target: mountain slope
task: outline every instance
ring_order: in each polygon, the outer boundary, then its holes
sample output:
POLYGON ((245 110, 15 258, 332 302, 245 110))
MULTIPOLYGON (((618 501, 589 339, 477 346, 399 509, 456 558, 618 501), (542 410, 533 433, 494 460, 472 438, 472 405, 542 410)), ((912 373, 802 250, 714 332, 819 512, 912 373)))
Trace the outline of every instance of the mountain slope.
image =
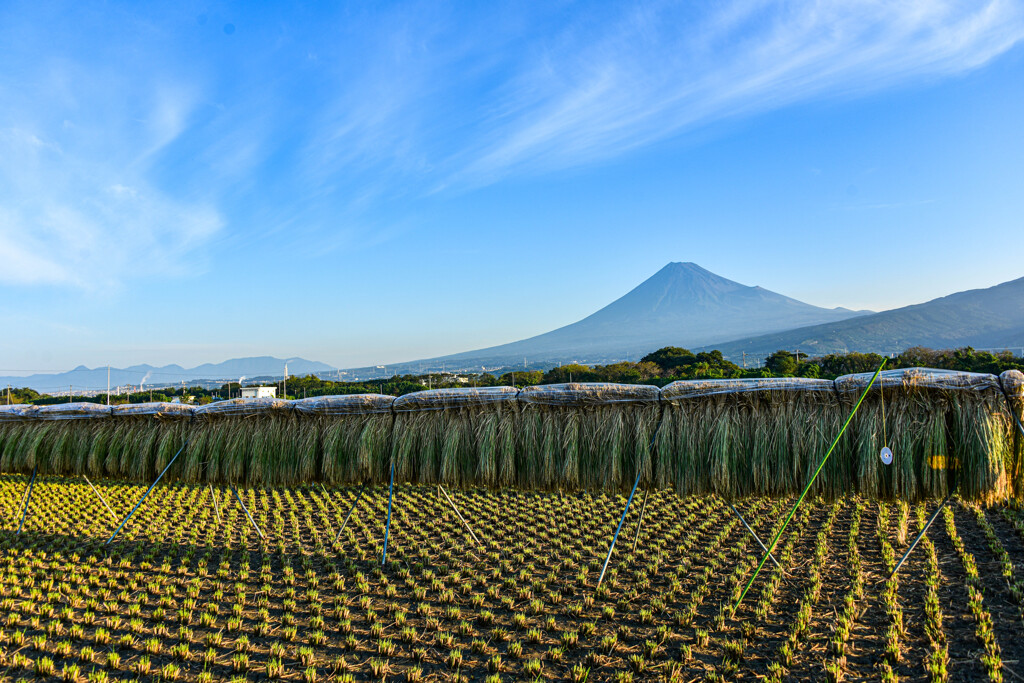
POLYGON ((813 306, 759 287, 746 286, 714 274, 693 263, 669 263, 650 278, 619 299, 580 321, 538 336, 507 344, 423 361, 431 364, 442 361, 454 365, 497 365, 522 361, 524 355, 531 362, 563 362, 573 360, 600 362, 637 358, 664 345, 695 347, 747 336, 791 329, 796 327, 847 319, 864 313, 840 308, 828 309, 813 306))
MULTIPOLYGON (((110 368, 110 386, 115 387, 121 385, 148 386, 172 384, 202 379, 222 379, 236 382, 240 377, 271 376, 282 376, 286 360, 267 356, 232 359, 216 364, 207 363, 187 370, 176 364, 159 367, 143 364, 121 369, 110 368)), ((68 391, 105 390, 107 383, 107 367, 91 368, 80 366, 68 372, 25 376, 0 377, 0 383, 17 387, 29 387, 42 392, 68 391)), ((333 367, 323 363, 296 358, 287 360, 290 375, 299 375, 332 371, 333 367)))
POLYGON ((780 333, 754 336, 724 344, 715 344, 727 357, 735 357, 743 352, 763 355, 780 349, 797 350, 814 355, 851 351, 887 353, 897 353, 911 346, 924 346, 934 348, 952 348, 966 346, 987 348, 1024 345, 1024 277, 988 288, 964 291, 922 303, 842 321, 805 327, 780 333))

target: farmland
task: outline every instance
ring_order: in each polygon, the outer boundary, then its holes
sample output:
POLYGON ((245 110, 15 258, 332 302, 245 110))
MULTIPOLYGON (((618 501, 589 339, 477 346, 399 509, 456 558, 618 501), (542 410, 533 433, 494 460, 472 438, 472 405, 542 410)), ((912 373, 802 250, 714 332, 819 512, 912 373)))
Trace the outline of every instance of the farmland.
MULTIPOLYGON (((109 511, 81 477, 37 479, 21 535, 17 531, 27 477, 0 476, 0 673, 11 680, 52 676, 69 680, 535 680, 1016 680, 1024 650, 1024 514, 1009 507, 981 508, 958 500, 945 509, 894 580, 884 578, 935 508, 935 502, 882 504, 857 498, 809 502, 802 506, 773 553, 785 570, 768 563, 735 615, 730 608, 760 559, 759 549, 723 500, 652 491, 633 551, 640 506, 632 506, 603 585, 595 583, 626 499, 610 494, 471 490, 450 492, 480 543, 472 537, 434 486, 396 486, 386 567, 380 566, 387 506, 386 487, 369 488, 336 545, 332 542, 359 489, 306 487, 238 489, 265 536, 261 539, 228 488, 179 483, 160 484, 110 546, 103 544, 147 487, 116 481, 92 481, 114 512, 109 511)), ((784 500, 750 499, 737 506, 762 537, 770 537, 791 504, 784 500)))

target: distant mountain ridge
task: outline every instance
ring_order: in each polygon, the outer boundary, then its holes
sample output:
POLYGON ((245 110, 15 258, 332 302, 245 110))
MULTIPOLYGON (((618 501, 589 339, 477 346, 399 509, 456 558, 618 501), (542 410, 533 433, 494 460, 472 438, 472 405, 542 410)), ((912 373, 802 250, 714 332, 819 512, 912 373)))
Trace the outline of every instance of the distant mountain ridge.
POLYGON ((797 350, 813 355, 824 355, 849 351, 887 353, 898 353, 912 346, 924 346, 938 349, 971 346, 975 348, 1002 348, 1024 346, 1024 277, 988 288, 963 291, 922 303, 837 322, 803 327, 779 333, 755 336, 713 345, 728 357, 735 357, 743 352, 763 355, 780 349, 797 350))
MULTIPOLYGON (((240 377, 282 376, 287 361, 289 374, 296 375, 330 372, 335 368, 323 363, 298 358, 282 359, 268 356, 230 359, 220 363, 207 363, 188 369, 176 364, 158 367, 146 364, 110 369, 110 384, 112 388, 125 385, 142 386, 165 385, 198 380, 215 380, 238 381, 240 377)), ((70 371, 62 373, 44 373, 25 376, 0 377, 0 383, 17 387, 29 387, 42 392, 53 392, 60 391, 105 390, 107 383, 107 370, 105 366, 91 369, 81 365, 70 371)))
POLYGON ((449 355, 409 364, 434 366, 442 362, 451 367, 522 363, 524 356, 531 362, 559 363, 577 360, 594 363, 636 359, 665 345, 696 347, 723 342, 742 337, 781 331, 819 323, 834 322, 870 313, 839 308, 829 309, 814 306, 757 286, 747 286, 717 275, 693 263, 672 262, 625 295, 582 320, 534 337, 493 347, 449 355))

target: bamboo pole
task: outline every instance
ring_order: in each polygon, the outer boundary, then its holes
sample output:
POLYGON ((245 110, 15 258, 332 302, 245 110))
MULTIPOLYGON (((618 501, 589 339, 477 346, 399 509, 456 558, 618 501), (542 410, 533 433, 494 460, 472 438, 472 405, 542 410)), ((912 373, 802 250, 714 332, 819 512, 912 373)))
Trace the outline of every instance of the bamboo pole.
POLYGON ((443 488, 439 484, 438 489, 444 496, 453 510, 465 527, 471 536, 478 545, 482 546, 483 544, 475 534, 468 523, 463 517, 457 508, 454 502, 443 488))
POLYGON ((767 553, 775 565, 780 569, 783 569, 774 556, 769 552, 767 548, 758 536, 735 507, 735 506, 729 503, 729 506, 739 519, 749 533, 763 550, 767 553))
POLYGON ((650 491, 649 489, 646 489, 642 504, 640 515, 637 525, 636 533, 632 547, 632 552, 635 553, 640 533, 650 491))
POLYGON ((236 498, 246 515, 249 521, 259 534, 261 540, 264 540, 264 535, 260 528, 255 521, 239 495, 233 484, 229 482, 229 485, 236 498))
POLYGON ((337 543, 350 518, 354 512, 366 488, 365 482, 360 489, 355 500, 352 505, 336 535, 333 544, 337 543))
POLYGON ((100 492, 99 492, 88 478, 87 476, 83 475, 83 477, 88 484, 92 490, 99 498, 108 511, 115 522, 119 519, 110 507, 100 492))
POLYGON ((217 502, 217 498, 215 493, 212 488, 212 484, 208 484, 209 491, 210 491, 213 504, 218 523, 218 525, 222 523, 221 517, 219 511, 219 506, 217 502))

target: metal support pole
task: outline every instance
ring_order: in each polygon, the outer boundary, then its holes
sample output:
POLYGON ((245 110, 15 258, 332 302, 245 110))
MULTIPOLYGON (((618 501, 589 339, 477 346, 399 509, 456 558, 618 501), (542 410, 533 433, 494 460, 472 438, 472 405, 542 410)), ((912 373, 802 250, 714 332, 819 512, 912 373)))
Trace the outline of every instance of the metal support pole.
POLYGON ((342 524, 335 538, 333 544, 337 543, 350 518, 354 512, 366 488, 365 482, 361 487, 354 502, 353 503, 342 524))
POLYGON ((236 498, 250 522, 256 530, 263 541, 264 537, 263 533, 249 512, 234 486, 229 481, 229 484, 236 498))
POLYGON ((219 513, 219 504, 218 506, 216 495, 212 488, 212 484, 208 484, 209 491, 210 491, 213 504, 218 522, 218 525, 222 523, 221 517, 219 513))
POLYGON ((755 532, 735 507, 735 506, 729 503, 729 506, 742 523, 746 529, 758 544, 768 555, 777 568, 782 569, 781 565, 777 561, 755 532))
POLYGON ((635 553, 639 537, 640 530, 641 530, 647 504, 648 498, 650 491, 651 490, 647 489, 644 496, 641 509, 633 544, 632 547, 632 552, 635 553))
POLYGON ((953 494, 951 492, 939 505, 900 560, 896 565, 885 581, 889 580, 897 573, 908 558, 916 546, 924 536, 941 511, 949 501, 953 494))
POLYGON ((471 536, 478 545, 483 545, 475 534, 466 520, 462 516, 452 500, 442 486, 438 485, 438 489, 445 497, 455 513, 466 528, 471 536))
POLYGON ((382 567, 385 566, 388 543, 391 518, 393 494, 394 480, 394 462, 391 463, 389 495, 385 536, 382 557, 382 567))
POLYGON ((608 554, 604 563, 597 585, 599 588, 603 580, 604 576, 615 546, 617 539, 627 515, 641 477, 643 472, 638 471, 638 473, 626 505, 615 533, 609 548, 608 554))
POLYGON ((190 439, 186 439, 183 445, 167 465, 140 500, 117 528, 105 545, 109 545, 119 533, 119 532, 134 514, 165 474, 188 445, 190 439))
POLYGON ((30 480, 23 510, 17 533, 20 535, 27 513, 27 509, 29 505, 34 484, 37 472, 37 466, 33 469, 33 474, 30 480))
POLYGON ((89 485, 92 490, 99 498, 108 511, 115 522, 119 519, 107 503, 102 495, 94 486, 87 476, 83 475, 83 477, 89 485))

